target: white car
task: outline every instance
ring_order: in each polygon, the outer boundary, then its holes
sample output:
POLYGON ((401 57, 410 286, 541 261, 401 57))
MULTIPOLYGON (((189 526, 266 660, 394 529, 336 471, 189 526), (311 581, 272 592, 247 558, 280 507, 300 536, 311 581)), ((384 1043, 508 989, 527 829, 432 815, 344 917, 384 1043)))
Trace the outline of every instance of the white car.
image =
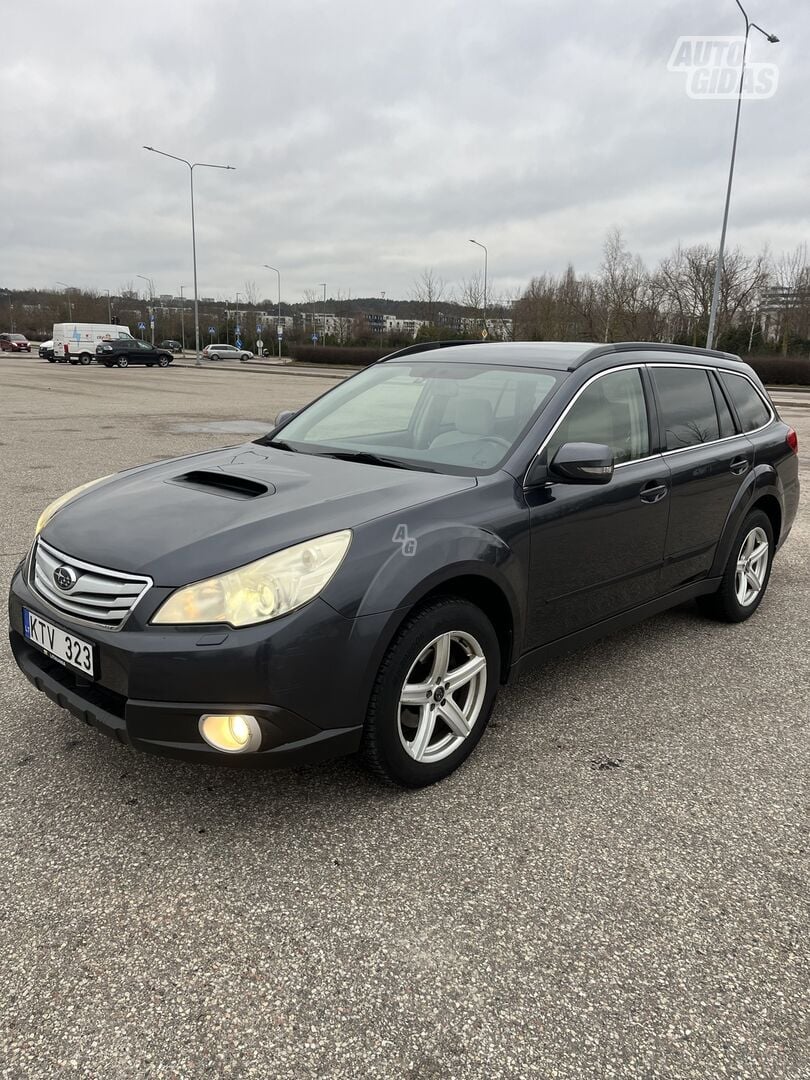
POLYGON ((253 353, 248 350, 241 349, 229 344, 210 344, 203 349, 202 354, 204 358, 212 360, 233 359, 238 359, 245 363, 253 357, 253 353))

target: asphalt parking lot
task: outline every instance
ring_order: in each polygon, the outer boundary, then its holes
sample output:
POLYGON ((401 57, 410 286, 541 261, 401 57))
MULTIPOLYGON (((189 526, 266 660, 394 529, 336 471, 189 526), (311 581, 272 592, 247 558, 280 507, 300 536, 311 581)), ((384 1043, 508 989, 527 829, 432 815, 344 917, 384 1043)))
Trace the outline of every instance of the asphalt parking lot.
MULTIPOLYGON (((619 1078, 808 1078, 808 721, 810 717, 810 518, 805 494, 796 526, 774 567, 769 594, 753 620, 736 628, 703 621, 690 604, 558 661, 503 692, 490 729, 469 763, 443 784, 416 794, 381 788, 351 760, 281 772, 236 772, 138 756, 64 715, 16 672, 4 632, 0 644, 0 1077, 126 1077, 619 1078)), ((0 566, 4 588, 30 541, 38 513, 51 499, 79 483, 130 465, 251 438, 276 414, 334 385, 333 380, 275 372, 75 368, 22 357, 0 356, 0 566)), ((805 464, 810 458, 810 409, 788 394, 783 416, 798 429, 805 464)))

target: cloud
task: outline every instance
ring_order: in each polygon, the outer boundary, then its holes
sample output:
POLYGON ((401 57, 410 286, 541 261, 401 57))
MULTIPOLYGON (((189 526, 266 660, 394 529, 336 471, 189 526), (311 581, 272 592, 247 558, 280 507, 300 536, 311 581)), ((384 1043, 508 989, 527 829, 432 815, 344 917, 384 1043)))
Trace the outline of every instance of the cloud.
MULTIPOLYGON (((738 33, 739 14, 691 0, 669 4, 508 0, 487 6, 444 0, 314 2, 118 2, 84 1, 78 9, 52 0, 33 0, 4 14, 4 39, 21 45, 0 72, 4 158, 0 187, 3 282, 12 286, 53 284, 55 280, 114 290, 140 273, 153 277, 160 293, 191 284, 188 174, 183 166, 143 151, 144 143, 193 159, 234 164, 236 172, 195 172, 200 292, 231 297, 249 279, 272 297, 276 280, 261 268, 266 261, 282 268, 284 297, 292 301, 324 279, 332 294, 405 296, 425 264, 450 281, 472 274, 481 254, 467 242, 472 235, 489 244, 493 292, 522 285, 531 275, 573 264, 584 271, 598 266, 605 229, 619 224, 629 245, 653 262, 680 241, 717 243, 735 103, 689 100, 683 77, 666 70, 673 44, 680 35, 738 33)), ((745 102, 728 242, 756 249, 768 240, 777 251, 808 237, 806 197, 810 152, 802 138, 810 78, 801 46, 810 28, 810 12, 784 0, 775 0, 758 16, 783 39, 778 47, 752 40, 753 55, 780 63, 780 89, 771 101, 745 102)))

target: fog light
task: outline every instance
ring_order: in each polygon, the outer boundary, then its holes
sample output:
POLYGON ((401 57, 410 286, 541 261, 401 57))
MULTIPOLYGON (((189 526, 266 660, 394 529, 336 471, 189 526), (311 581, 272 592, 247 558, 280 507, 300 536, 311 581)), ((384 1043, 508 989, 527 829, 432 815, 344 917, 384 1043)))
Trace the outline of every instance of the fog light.
POLYGON ((228 753, 239 753, 257 751, 261 744, 261 729, 255 717, 247 714, 206 714, 200 717, 199 730, 204 740, 217 750, 228 753))

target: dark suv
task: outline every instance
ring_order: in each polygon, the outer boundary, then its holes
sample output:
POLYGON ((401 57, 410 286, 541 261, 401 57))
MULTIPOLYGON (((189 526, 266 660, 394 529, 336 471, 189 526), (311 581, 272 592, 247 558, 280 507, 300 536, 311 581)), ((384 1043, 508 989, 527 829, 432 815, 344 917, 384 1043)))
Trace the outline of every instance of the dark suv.
POLYGON ((96 357, 97 361, 107 367, 126 367, 132 364, 144 364, 150 367, 155 366, 166 367, 173 361, 173 354, 169 350, 138 339, 121 337, 122 338, 106 340, 96 346, 96 357))
POLYGON ((693 598, 706 615, 736 623, 752 616, 766 592, 774 554, 790 532, 799 498, 796 432, 781 421, 753 370, 732 355, 653 344, 481 343, 391 356, 345 381, 295 414, 281 415, 273 432, 253 443, 142 466, 84 485, 51 504, 39 518, 36 541, 12 578, 10 602, 11 645, 18 664, 36 687, 75 715, 137 748, 205 761, 298 762, 356 751, 384 779, 415 787, 443 778, 466 758, 485 731, 499 686, 525 667, 693 598))

